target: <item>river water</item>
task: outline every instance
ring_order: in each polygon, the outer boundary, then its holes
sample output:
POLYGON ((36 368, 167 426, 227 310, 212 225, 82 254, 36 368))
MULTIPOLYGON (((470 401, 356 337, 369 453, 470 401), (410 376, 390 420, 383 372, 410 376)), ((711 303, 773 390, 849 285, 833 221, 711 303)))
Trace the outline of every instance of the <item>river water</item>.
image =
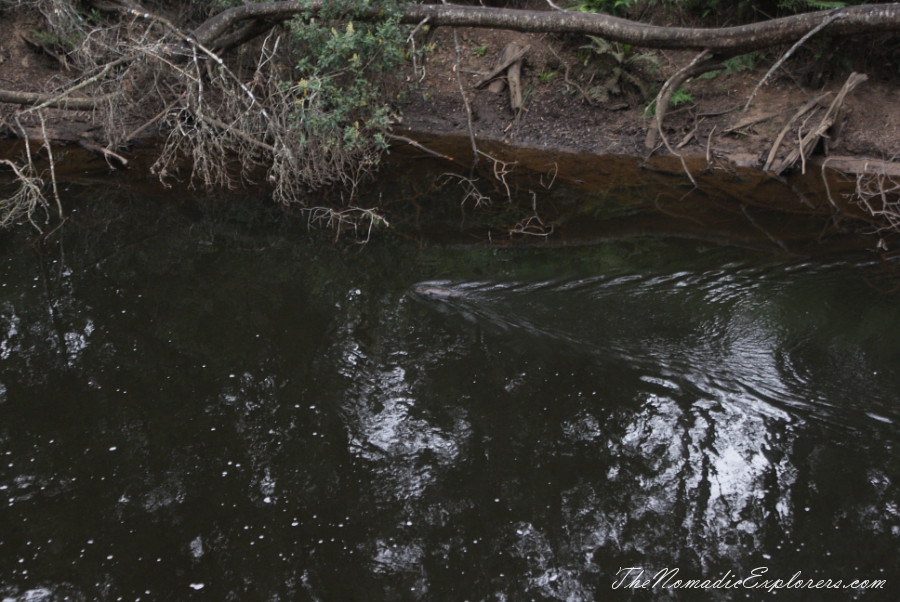
POLYGON ((313 236, 279 213, 233 204, 165 202, 96 189, 62 228, 41 240, 24 227, 0 240, 0 600, 49 600, 499 600, 895 600, 900 592, 900 315, 897 269, 871 254, 834 254, 812 259, 686 239, 634 236, 571 249, 421 246, 391 235, 376 236, 365 246, 313 236), (793 578, 792 585, 869 579, 869 589, 779 589, 793 578))

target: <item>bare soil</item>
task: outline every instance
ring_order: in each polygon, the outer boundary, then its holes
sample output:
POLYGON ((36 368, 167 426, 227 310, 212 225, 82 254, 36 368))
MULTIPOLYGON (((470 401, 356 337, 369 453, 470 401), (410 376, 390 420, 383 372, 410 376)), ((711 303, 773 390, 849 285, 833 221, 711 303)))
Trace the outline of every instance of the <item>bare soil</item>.
MULTIPOLYGON (((645 135, 653 120, 648 106, 665 79, 692 60, 693 53, 656 50, 622 64, 607 52, 597 52, 585 36, 564 37, 506 31, 461 28, 456 31, 459 54, 451 28, 435 30, 428 39, 423 70, 409 74, 402 108, 403 125, 412 132, 469 132, 469 124, 463 93, 471 108, 471 126, 477 138, 504 142, 512 145, 597 154, 646 156, 645 135), (493 91, 473 85, 492 67, 508 43, 530 47, 524 58, 522 79, 525 101, 523 110, 511 111, 508 89, 493 91), (590 93, 615 76, 615 69, 624 69, 640 80, 644 90, 622 78, 618 78, 620 91, 599 102, 590 93), (462 86, 457 78, 457 63, 462 86)), ((865 45, 844 44, 845 55, 817 62, 813 50, 800 49, 762 86, 746 114, 742 107, 767 71, 787 48, 772 49, 727 69, 689 81, 684 87, 683 104, 670 108, 663 122, 668 142, 684 155, 715 155, 742 166, 761 166, 782 127, 803 104, 827 91, 837 92, 853 69, 868 75, 869 79, 847 97, 843 127, 830 146, 829 154, 889 159, 900 153, 900 72, 886 50, 899 45, 896 39, 882 38, 865 45)), ((782 147, 795 143, 798 129, 814 127, 814 119, 807 124, 799 119, 782 147)))

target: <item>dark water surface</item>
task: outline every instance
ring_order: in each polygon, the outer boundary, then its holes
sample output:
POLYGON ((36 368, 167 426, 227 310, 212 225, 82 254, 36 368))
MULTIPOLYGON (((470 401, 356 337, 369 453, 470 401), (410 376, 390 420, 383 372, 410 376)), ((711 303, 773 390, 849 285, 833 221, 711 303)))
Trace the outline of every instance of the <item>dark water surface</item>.
POLYGON ((0 240, 0 600, 499 600, 896 600, 900 594, 900 310, 896 277, 870 255, 845 255, 809 260, 664 238, 635 238, 571 249, 428 249, 383 236, 364 246, 324 244, 264 213, 216 209, 216 218, 174 204, 152 207, 120 199, 94 201, 93 209, 40 244, 23 231, 0 240), (881 590, 751 590, 763 577, 730 589, 629 588, 641 568, 641 583, 668 568, 680 579, 741 579, 768 568, 767 579, 886 580, 881 590))

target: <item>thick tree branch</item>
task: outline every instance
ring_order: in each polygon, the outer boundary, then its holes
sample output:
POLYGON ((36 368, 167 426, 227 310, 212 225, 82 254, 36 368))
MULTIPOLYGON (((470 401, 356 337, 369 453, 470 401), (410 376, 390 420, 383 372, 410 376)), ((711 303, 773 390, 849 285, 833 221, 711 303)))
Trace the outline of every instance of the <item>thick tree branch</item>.
MULTIPOLYGON (((825 29, 825 35, 846 35, 900 31, 900 5, 894 3, 855 6, 832 10, 800 14, 736 27, 705 29, 652 26, 608 15, 567 11, 539 11, 450 5, 410 4, 403 7, 402 22, 417 23, 426 18, 434 26, 480 27, 544 33, 578 33, 594 35, 608 40, 648 48, 687 49, 708 49, 714 53, 739 53, 795 41, 829 19, 833 21, 825 29)), ((321 8, 323 0, 311 0, 306 2, 288 1, 244 5, 226 10, 209 19, 192 32, 199 43, 215 46, 218 38, 226 34, 233 26, 250 19, 286 19, 305 12, 315 12, 321 8)))
POLYGON ((106 95, 102 97, 76 98, 67 97, 59 98, 57 94, 46 94, 30 92, 23 92, 0 89, 0 102, 23 105, 41 105, 48 108, 56 108, 72 110, 92 110, 99 103, 121 95, 117 93, 106 95))

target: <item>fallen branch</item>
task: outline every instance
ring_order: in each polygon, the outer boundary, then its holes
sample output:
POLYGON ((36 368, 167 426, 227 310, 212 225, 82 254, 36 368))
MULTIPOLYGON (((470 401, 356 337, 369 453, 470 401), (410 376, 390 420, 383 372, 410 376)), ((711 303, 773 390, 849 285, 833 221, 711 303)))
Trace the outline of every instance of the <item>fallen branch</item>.
POLYGON ((528 45, 523 48, 516 50, 511 53, 504 51, 504 53, 496 66, 473 85, 477 88, 481 88, 495 78, 525 55, 532 46, 528 45))
POLYGON ((804 104, 788 121, 783 127, 779 133, 768 155, 767 160, 763 168, 764 172, 769 170, 786 135, 795 121, 814 108, 831 93, 827 92, 804 104))
POLYGON ((90 110, 96 107, 98 103, 106 101, 121 95, 121 93, 115 93, 98 97, 87 98, 81 97, 72 98, 68 96, 58 100, 57 95, 15 91, 0 89, 0 102, 21 105, 33 105, 42 104, 49 108, 76 110, 90 110))
POLYGON ((807 156, 815 147, 820 138, 826 135, 827 130, 835 123, 846 96, 856 87, 868 79, 867 75, 854 72, 850 74, 846 82, 833 101, 817 126, 801 138, 797 148, 791 151, 773 172, 779 175, 792 166, 801 158, 805 161, 807 156))
MULTIPOLYGON (((478 27, 541 33, 570 33, 594 35, 610 41, 646 48, 675 49, 705 49, 736 54, 796 41, 832 16, 832 11, 811 12, 734 27, 707 29, 653 26, 603 14, 574 11, 539 11, 468 6, 424 4, 407 4, 402 7, 401 22, 418 23, 427 17, 432 26, 478 27)), ((323 6, 323 0, 309 0, 249 4, 227 9, 210 18, 193 31, 194 40, 210 46, 239 22, 255 19, 285 20, 302 13, 315 13, 323 6)), ((900 30, 900 4, 873 4, 842 8, 841 18, 827 25, 828 34, 841 36, 894 31, 900 30)), ((371 19, 379 14, 373 9, 371 19)))
MULTIPOLYGON (((138 54, 130 54, 119 58, 106 64, 99 72, 94 75, 83 80, 72 86, 67 88, 62 92, 46 98, 34 106, 24 110, 21 114, 25 114, 30 112, 39 111, 45 108, 54 107, 66 108, 67 100, 70 95, 100 80, 104 77, 115 67, 132 61, 137 58, 138 54)), ((105 96, 107 100, 116 96, 116 93, 105 96)), ((89 108, 96 107, 96 98, 93 104, 89 108)))
POLYGON ((827 162, 827 167, 834 170, 854 175, 882 175, 900 178, 900 163, 895 162, 888 160, 842 156, 830 156, 822 160, 817 160, 816 163, 820 163, 824 167, 827 162))
POLYGON ((773 118, 778 116, 782 111, 780 112, 766 114, 755 118, 743 120, 738 123, 723 130, 722 134, 729 134, 736 131, 741 130, 773 118))
POLYGON ((151 126, 163 117, 181 101, 184 95, 180 96, 170 103, 161 111, 138 127, 133 130, 122 138, 123 144, 129 142, 136 137, 142 132, 151 126))

